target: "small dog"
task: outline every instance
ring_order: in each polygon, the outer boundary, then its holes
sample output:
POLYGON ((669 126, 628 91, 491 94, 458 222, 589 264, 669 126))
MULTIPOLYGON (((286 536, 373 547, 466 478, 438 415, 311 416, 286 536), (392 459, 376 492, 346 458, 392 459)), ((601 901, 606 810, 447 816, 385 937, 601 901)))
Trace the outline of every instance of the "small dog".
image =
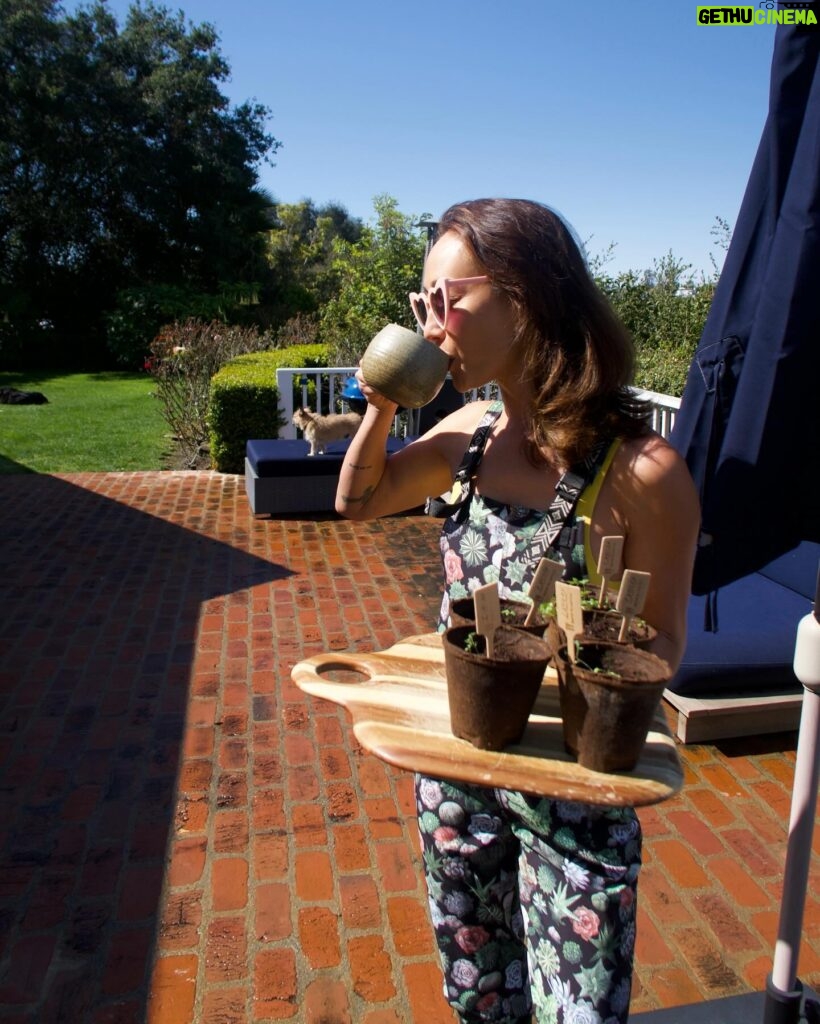
POLYGON ((308 407, 304 407, 295 411, 291 422, 301 430, 311 446, 310 455, 322 454, 328 442, 354 436, 362 422, 362 416, 356 413, 334 414, 321 415, 314 412, 308 407))

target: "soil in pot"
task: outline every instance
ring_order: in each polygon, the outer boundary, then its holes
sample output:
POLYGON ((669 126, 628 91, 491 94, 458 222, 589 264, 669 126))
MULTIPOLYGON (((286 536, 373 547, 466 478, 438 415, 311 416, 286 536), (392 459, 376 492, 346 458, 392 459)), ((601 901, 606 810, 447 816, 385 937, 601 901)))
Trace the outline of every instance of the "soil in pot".
MULTIPOLYGON (((642 619, 634 618, 630 620, 625 641, 618 641, 623 617, 618 611, 598 609, 583 609, 583 633, 575 639, 582 641, 591 639, 600 642, 625 643, 641 649, 648 649, 650 645, 657 635, 657 631, 642 619)), ((551 619, 546 630, 546 636, 554 650, 566 644, 566 636, 557 625, 555 619, 551 619)))
POLYGON ((579 653, 576 663, 570 662, 566 645, 555 651, 555 665, 558 676, 565 745, 583 767, 600 772, 627 771, 633 769, 642 752, 649 729, 671 674, 668 664, 650 652, 624 644, 580 641, 578 645, 579 653))
MULTIPOLYGON (((530 603, 508 599, 499 599, 502 625, 518 628, 538 637, 543 637, 548 621, 537 612, 537 622, 527 626, 523 625, 532 607, 530 603)), ((475 609, 473 597, 456 599, 450 606, 450 621, 452 626, 470 625, 474 630, 475 616, 475 609)))
POLYGON ((450 627, 444 634, 443 643, 452 733, 481 749, 499 750, 521 739, 541 684, 551 652, 547 644, 541 639, 514 627, 502 626, 496 629, 493 638, 493 658, 486 657, 483 637, 474 633, 475 624, 450 627), (475 638, 479 649, 475 652, 464 650, 465 640, 471 635, 475 638))

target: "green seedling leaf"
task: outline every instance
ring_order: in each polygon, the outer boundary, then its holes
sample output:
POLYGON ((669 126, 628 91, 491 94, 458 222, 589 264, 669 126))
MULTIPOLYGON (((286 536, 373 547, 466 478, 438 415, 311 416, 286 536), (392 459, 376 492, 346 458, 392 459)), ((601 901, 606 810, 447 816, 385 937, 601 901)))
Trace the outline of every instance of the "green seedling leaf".
POLYGON ((542 557, 539 562, 530 585, 529 596, 533 603, 531 608, 525 620, 525 625, 530 625, 540 605, 551 600, 554 594, 555 584, 560 578, 565 568, 562 563, 542 557))
POLYGON ((625 570, 621 583, 616 603, 616 608, 623 616, 619 637, 621 643, 626 640, 631 619, 642 611, 649 588, 651 577, 650 573, 633 570, 625 570))

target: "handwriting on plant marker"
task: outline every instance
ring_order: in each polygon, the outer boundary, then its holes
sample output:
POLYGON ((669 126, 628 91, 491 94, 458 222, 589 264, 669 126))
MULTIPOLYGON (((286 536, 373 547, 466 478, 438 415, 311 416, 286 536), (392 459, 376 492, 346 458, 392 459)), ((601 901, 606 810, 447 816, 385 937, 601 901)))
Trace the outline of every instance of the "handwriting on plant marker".
POLYGON ((619 573, 624 542, 624 536, 607 536, 602 539, 598 561, 598 571, 601 578, 601 586, 599 594, 599 604, 603 605, 605 601, 609 580, 619 573))
POLYGON ((542 557, 537 566, 528 592, 532 605, 525 619, 525 625, 529 625, 534 619, 540 605, 551 600, 553 596, 555 583, 563 574, 565 567, 562 563, 542 557))
POLYGON ((475 590, 473 594, 475 613, 476 631, 485 637, 487 657, 494 657, 494 635, 496 628, 501 625, 500 605, 497 583, 490 583, 475 590))
POLYGON ((575 636, 583 632, 583 614, 580 587, 557 580, 555 585, 556 617, 557 625, 566 633, 568 654, 571 661, 575 662, 575 636))
POLYGON ((619 641, 623 642, 626 638, 632 617, 640 614, 644 605, 650 584, 651 574, 634 570, 625 570, 621 583, 616 603, 617 610, 622 613, 623 619, 619 634, 619 641))

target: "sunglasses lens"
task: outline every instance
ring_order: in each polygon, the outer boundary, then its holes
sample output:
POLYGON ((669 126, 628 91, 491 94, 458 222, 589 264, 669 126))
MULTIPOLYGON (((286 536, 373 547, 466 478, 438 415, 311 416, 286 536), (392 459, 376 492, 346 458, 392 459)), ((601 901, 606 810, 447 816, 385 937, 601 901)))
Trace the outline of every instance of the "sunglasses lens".
POLYGON ((424 327, 427 317, 427 308, 422 298, 422 297, 411 299, 412 308, 415 315, 420 324, 424 327))
POLYGON ((443 288, 437 287, 429 294, 429 300, 432 311, 439 323, 443 323, 445 318, 445 298, 443 288))

